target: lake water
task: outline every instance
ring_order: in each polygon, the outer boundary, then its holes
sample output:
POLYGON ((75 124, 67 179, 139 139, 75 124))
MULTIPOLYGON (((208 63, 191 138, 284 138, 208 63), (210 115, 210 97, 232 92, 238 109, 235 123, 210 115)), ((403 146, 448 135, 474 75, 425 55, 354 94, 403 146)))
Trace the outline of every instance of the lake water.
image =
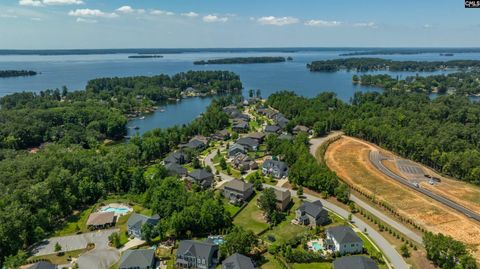
MULTIPOLYGON (((11 93, 23 91, 38 91, 66 86, 72 90, 79 90, 84 88, 88 80, 100 77, 118 77, 142 75, 154 75, 162 73, 171 75, 179 72, 191 70, 228 70, 237 73, 240 77, 244 86, 244 95, 250 89, 261 89, 263 98, 279 90, 291 90, 303 96, 311 97, 326 91, 334 91, 343 101, 348 101, 355 91, 371 91, 376 89, 351 84, 351 79, 354 72, 343 71, 332 73, 311 72, 305 67, 310 61, 339 58, 339 54, 347 51, 320 50, 316 51, 276 52, 193 52, 174 54, 164 54, 164 58, 146 59, 128 59, 129 54, 73 55, 48 56, 32 55, 0 55, 0 69, 25 69, 32 70, 42 73, 37 76, 0 79, 0 97, 11 93), (210 65, 199 66, 193 65, 193 61, 205 59, 229 57, 247 57, 250 56, 277 56, 292 57, 293 61, 282 63, 260 64, 210 65)), ((211 98, 192 98, 164 106, 165 112, 158 111, 148 116, 143 120, 137 119, 129 122, 129 127, 136 126, 141 128, 137 131, 141 133, 153 128, 164 128, 179 124, 186 124, 203 112, 210 102, 211 98)), ((372 56, 398 60, 430 60, 475 59, 480 60, 480 53, 457 53, 452 57, 440 56, 437 52, 413 55, 388 55, 372 56)), ((370 73, 385 73, 402 77, 416 74, 405 72, 389 72, 382 71, 370 73)), ((428 75, 441 72, 426 72, 419 75, 428 75)), ((129 129, 130 135, 136 131, 129 129)))

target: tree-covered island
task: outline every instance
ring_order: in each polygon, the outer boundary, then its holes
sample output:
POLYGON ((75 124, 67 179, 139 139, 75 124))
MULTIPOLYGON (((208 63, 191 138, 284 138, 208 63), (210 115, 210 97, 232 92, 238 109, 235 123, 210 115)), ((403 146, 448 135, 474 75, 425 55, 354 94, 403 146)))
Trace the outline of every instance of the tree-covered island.
POLYGON ((217 64, 246 64, 267 63, 274 63, 285 62, 287 58, 283 57, 236 57, 232 58, 225 58, 219 59, 203 60, 195 61, 194 64, 196 65, 217 64))
POLYGON ((16 77, 27 76, 34 76, 38 74, 36 71, 26 70, 0 70, 0 78, 16 77))

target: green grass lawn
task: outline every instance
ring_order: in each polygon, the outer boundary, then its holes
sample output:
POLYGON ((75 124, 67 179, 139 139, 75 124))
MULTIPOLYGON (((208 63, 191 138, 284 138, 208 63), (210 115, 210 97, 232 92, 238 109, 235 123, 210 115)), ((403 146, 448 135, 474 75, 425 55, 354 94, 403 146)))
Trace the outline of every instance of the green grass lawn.
POLYGON ((69 217, 66 222, 61 229, 54 233, 54 236, 61 236, 74 234, 78 232, 82 232, 82 233, 90 231, 86 228, 86 223, 90 214, 96 206, 92 206, 87 209, 83 211, 69 217))
POLYGON ((292 269, 330 269, 332 268, 332 264, 331 263, 323 262, 321 263, 309 263, 301 264, 297 263, 291 264, 292 269))
POLYGON ((263 269, 282 269, 284 268, 283 265, 270 254, 268 253, 267 252, 264 256, 266 260, 267 261, 263 264, 262 264, 260 268, 263 269))
MULTIPOLYGON (((235 169, 229 164, 228 163, 228 167, 230 167, 230 175, 235 178, 241 178, 241 176, 242 176, 240 171, 235 169)), ((223 170, 220 165, 215 165, 215 169, 223 173, 228 175, 227 170, 228 169, 223 170)))
POLYGON ((64 253, 64 255, 59 256, 56 254, 52 254, 40 256, 35 256, 30 259, 32 261, 45 259, 50 261, 51 263, 56 264, 66 264, 70 262, 67 260, 69 257, 76 258, 87 251, 89 249, 82 249, 78 250, 70 251, 64 253))
POLYGON ((235 218, 233 222, 236 225, 243 227, 244 229, 251 230, 256 234, 260 232, 269 227, 269 226, 264 219, 262 210, 256 206, 256 201, 259 196, 259 193, 251 199, 249 203, 235 218))
POLYGON ((232 204, 228 201, 225 198, 224 201, 224 207, 226 211, 230 213, 230 216, 232 216, 238 212, 240 208, 239 206, 236 206, 232 204))
POLYGON ((302 234, 308 231, 308 228, 304 226, 292 224, 291 222, 295 217, 295 210, 301 205, 301 201, 297 198, 293 196, 293 204, 290 209, 290 213, 286 217, 286 218, 283 222, 276 226, 270 231, 264 234, 262 237, 266 238, 270 235, 274 236, 277 242, 285 242, 293 238, 298 235, 302 234))
POLYGON ((260 128, 260 124, 259 126, 258 122, 252 120, 249 122, 249 126, 250 130, 255 131, 260 128))

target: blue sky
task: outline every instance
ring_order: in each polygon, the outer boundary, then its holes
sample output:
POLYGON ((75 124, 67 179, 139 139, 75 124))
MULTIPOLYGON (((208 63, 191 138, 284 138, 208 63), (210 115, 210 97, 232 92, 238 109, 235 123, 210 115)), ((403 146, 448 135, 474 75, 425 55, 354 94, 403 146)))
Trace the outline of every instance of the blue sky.
POLYGON ((96 48, 170 48, 235 47, 290 47, 295 46, 328 47, 336 46, 349 47, 357 46, 378 47, 425 47, 460 46, 475 47, 480 46, 480 9, 464 9, 462 0, 435 0, 429 1, 407 0, 390 1, 366 0, 161 0, 0 0, 0 49, 96 48))

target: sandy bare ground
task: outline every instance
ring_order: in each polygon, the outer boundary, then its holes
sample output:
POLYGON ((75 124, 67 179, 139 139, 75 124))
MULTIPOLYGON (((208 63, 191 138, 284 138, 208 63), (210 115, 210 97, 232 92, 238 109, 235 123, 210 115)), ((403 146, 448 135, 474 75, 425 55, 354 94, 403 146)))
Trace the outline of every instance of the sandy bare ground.
MULTIPOLYGON (((394 157, 393 154, 385 151, 376 146, 361 140, 349 137, 344 137, 330 145, 325 155, 327 165, 343 180, 358 187, 367 193, 374 194, 377 198, 385 200, 388 203, 398 209, 401 214, 412 219, 430 231, 447 234, 474 247, 480 246, 480 225, 476 222, 469 219, 463 215, 427 197, 408 188, 384 175, 373 166, 369 159, 369 153, 373 150, 380 150, 383 155, 394 157)), ((450 182, 442 179, 442 185, 444 180, 446 186, 443 188, 448 197, 465 189, 457 187, 460 184, 466 184, 461 182, 450 182), (449 188, 454 188, 452 190, 445 191, 449 188)), ((389 161, 384 161, 388 168, 392 168, 393 172, 399 173, 394 164, 388 164, 389 161)), ((462 204, 468 203, 473 210, 477 205, 467 201, 463 201, 462 204)), ((478 261, 480 261, 480 249, 474 253, 478 261)), ((456 201, 460 199, 455 197, 456 201)))

